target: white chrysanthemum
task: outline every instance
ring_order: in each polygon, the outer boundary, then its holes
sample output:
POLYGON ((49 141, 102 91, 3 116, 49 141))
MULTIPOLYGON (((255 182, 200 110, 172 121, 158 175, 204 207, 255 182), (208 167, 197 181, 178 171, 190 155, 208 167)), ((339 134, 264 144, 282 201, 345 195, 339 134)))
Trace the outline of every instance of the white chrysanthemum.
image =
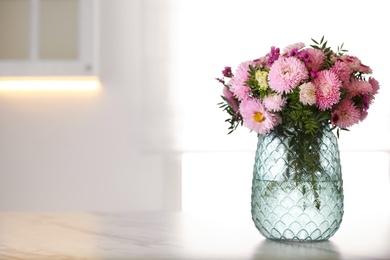
POLYGON ((307 83, 305 83, 300 86, 300 101, 305 105, 313 105, 316 103, 315 86, 313 83, 309 82, 307 83))

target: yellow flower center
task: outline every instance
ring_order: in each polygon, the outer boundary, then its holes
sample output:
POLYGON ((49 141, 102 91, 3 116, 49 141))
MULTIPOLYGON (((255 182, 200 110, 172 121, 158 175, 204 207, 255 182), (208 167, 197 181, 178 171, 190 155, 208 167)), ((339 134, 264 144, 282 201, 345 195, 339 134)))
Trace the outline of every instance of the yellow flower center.
POLYGON ((264 121, 266 119, 261 112, 255 112, 254 119, 255 121, 260 123, 264 121))

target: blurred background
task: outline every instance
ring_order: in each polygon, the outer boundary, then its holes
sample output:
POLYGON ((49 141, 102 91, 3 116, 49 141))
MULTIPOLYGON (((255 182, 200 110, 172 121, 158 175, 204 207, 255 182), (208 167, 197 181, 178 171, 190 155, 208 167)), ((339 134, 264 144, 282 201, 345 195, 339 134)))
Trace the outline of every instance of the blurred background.
POLYGON ((388 66, 390 55, 385 27, 390 21, 384 1, 337 1, 239 0, 0 0, 0 210, 174 211, 179 210, 200 212, 249 210, 252 170, 257 139, 255 134, 243 128, 227 136, 226 115, 217 107, 223 87, 216 80, 225 66, 237 67, 240 62, 264 56, 274 46, 282 48, 297 42, 311 43, 311 38, 318 40, 324 35, 333 49, 343 43, 350 55, 356 56, 373 69, 373 75, 380 83, 380 91, 365 121, 351 128, 351 132, 342 132, 339 141, 345 189, 346 208, 359 208, 362 202, 377 201, 379 211, 389 198, 390 148, 390 114, 388 66))

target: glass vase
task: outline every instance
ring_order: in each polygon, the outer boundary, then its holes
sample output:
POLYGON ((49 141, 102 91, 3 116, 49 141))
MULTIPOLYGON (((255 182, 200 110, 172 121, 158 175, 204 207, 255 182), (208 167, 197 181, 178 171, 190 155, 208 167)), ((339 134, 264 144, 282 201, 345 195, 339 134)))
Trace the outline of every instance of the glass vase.
POLYGON ((268 134, 258 136, 258 143, 256 152, 252 188, 251 206, 252 218, 257 228, 264 237, 274 240, 305 242, 328 240, 339 228, 343 215, 343 184, 337 139, 333 132, 326 125, 315 135, 306 135, 302 133, 290 134, 274 131, 268 134))

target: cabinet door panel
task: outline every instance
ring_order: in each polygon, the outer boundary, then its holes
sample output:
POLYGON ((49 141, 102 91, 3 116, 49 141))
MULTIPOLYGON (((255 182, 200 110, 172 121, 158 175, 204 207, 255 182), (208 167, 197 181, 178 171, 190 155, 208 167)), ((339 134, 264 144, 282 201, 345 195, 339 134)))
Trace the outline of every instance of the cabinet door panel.
POLYGON ((0 42, 1 46, 0 51, 0 59, 6 60, 10 60, 29 59, 29 6, 30 8, 29 0, 0 0, 0 42))
POLYGON ((60 59, 65 60, 78 58, 78 0, 40 0, 39 17, 39 59, 60 59))

